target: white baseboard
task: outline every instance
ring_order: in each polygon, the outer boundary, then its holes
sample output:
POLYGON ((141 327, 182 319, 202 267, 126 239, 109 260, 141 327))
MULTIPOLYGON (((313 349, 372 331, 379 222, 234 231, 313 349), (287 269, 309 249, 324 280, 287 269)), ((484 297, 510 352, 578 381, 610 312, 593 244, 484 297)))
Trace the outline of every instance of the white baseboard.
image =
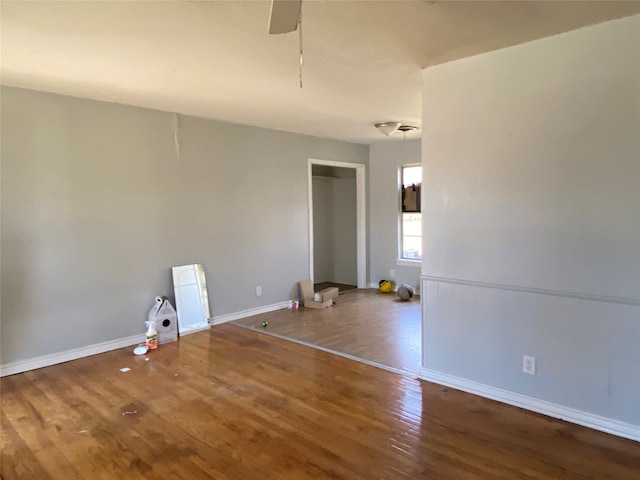
MULTIPOLYGON (((420 297, 420 295, 421 289, 416 286, 415 288, 414 286, 414 296, 419 297, 420 297)), ((376 283, 370 283, 367 288, 377 289, 375 290, 379 289, 379 285, 376 283)), ((400 285, 396 284, 394 280, 392 292, 397 292, 397 290, 400 285)))
POLYGON ((24 360, 17 361, 2 365, 0 365, 0 377, 2 377, 49 366, 105 352, 129 346, 136 345, 145 341, 145 333, 136 335, 69 350, 58 353, 46 355, 24 360))
MULTIPOLYGON (((145 333, 141 334, 77 348, 61 352, 13 362, 2 365, 0 365, 0 377, 16 374, 65 362, 113 350, 129 346, 136 345, 145 341, 145 333)), ((212 324, 218 324, 258 314, 286 308, 288 307, 288 301, 270 305, 246 310, 230 314, 214 317, 212 324)), ((211 325, 197 327, 188 331, 181 331, 180 334, 182 336, 209 329, 211 325)))
POLYGON ((184 329, 179 331, 179 336, 183 336, 202 331, 211 329, 210 328, 211 324, 207 323, 208 324, 194 326, 188 330, 184 330, 184 329))
POLYGON ((428 369, 422 368, 418 374, 418 378, 487 398, 576 424, 640 442, 640 426, 627 423, 553 403, 466 379, 442 373, 428 369))
POLYGON ((289 301, 258 307, 233 313, 216 316, 213 317, 212 325, 216 325, 240 319, 255 315, 288 308, 289 301))

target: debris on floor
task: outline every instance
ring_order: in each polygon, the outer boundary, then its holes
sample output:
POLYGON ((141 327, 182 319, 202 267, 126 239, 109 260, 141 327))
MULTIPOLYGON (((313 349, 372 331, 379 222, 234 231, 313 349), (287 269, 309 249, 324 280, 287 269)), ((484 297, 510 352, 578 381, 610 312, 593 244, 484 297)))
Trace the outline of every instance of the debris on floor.
POLYGON ((122 368, 119 370, 124 373, 125 373, 131 370, 130 368, 126 367, 122 368))

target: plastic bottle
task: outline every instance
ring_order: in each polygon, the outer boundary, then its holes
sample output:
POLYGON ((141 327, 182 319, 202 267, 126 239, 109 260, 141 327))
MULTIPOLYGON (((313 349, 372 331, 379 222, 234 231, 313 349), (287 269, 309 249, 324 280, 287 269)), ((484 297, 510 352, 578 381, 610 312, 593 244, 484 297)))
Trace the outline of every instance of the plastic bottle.
POLYGON ((156 324, 155 320, 150 319, 145 322, 147 326, 146 343, 147 347, 151 350, 157 348, 158 344, 158 336, 157 331, 156 324))

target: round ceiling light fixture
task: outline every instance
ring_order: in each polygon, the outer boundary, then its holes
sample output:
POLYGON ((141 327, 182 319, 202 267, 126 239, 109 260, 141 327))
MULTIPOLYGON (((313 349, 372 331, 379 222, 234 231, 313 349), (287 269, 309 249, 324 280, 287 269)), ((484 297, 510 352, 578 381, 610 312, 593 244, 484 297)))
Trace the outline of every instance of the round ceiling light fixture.
POLYGON ((387 136, 389 136, 399 131, 404 133, 414 131, 418 129, 418 127, 409 125, 402 124, 401 122, 382 122, 374 124, 374 125, 380 132, 387 136))
POLYGON ((383 122, 379 123, 376 123, 374 126, 382 133, 387 136, 388 136, 394 133, 399 129, 402 124, 399 122, 383 122))

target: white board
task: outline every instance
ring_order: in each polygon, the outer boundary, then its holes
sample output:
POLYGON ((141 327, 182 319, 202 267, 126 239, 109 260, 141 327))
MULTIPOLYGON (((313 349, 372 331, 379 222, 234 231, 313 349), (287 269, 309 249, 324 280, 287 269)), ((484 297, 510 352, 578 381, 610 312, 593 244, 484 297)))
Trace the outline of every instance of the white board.
POLYGON ((172 267, 172 271, 178 321, 178 326, 179 334, 182 335, 209 328, 209 306, 205 275, 202 265, 197 264, 172 267))

